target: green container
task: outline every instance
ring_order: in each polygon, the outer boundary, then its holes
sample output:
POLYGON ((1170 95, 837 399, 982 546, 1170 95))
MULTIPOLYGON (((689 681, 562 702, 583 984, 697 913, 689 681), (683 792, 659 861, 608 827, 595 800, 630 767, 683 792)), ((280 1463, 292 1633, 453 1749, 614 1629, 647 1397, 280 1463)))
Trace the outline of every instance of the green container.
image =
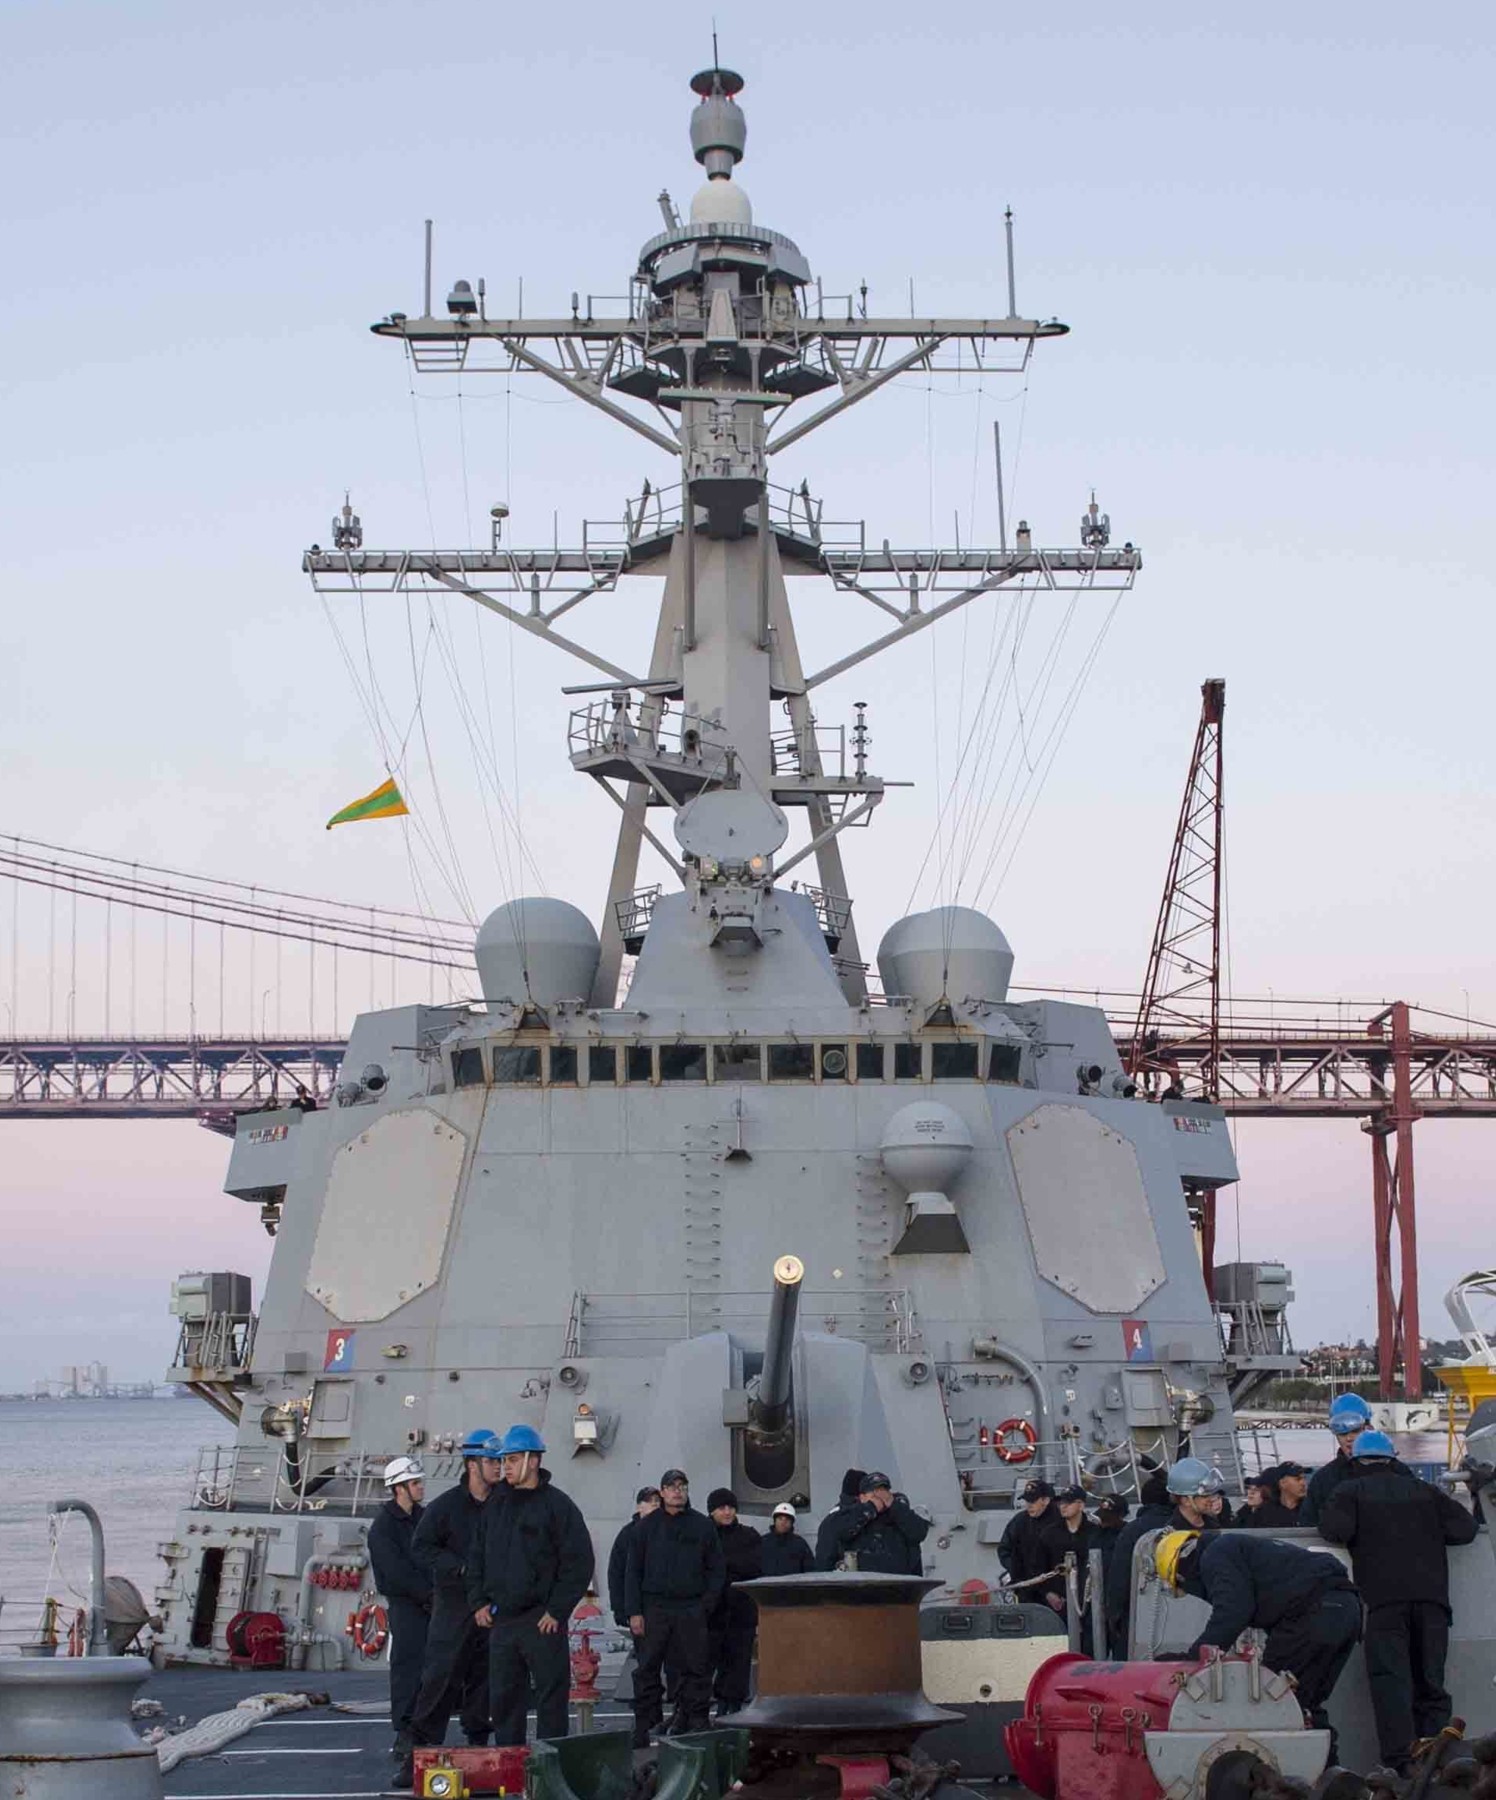
POLYGON ((537 1741, 532 1748, 526 1767, 526 1800, 627 1800, 633 1785, 632 1731, 624 1731, 580 1734, 562 1739, 537 1741))
POLYGON ((740 1728, 721 1728, 664 1739, 660 1745, 658 1800, 667 1800, 667 1782, 671 1785, 668 1800, 721 1800, 740 1777, 747 1760, 749 1732, 740 1728), (688 1756, 694 1760, 691 1765, 696 1772, 691 1784, 678 1786, 674 1770, 677 1757, 684 1761, 688 1756))
MULTIPOLYGON (((526 1800, 627 1800, 633 1785, 634 1761, 631 1731, 579 1735, 564 1739, 538 1741, 530 1753, 526 1774, 526 1800)), ((720 1729, 665 1739, 659 1744, 657 1800, 722 1800, 739 1776, 747 1760, 748 1732, 742 1729, 720 1729)))

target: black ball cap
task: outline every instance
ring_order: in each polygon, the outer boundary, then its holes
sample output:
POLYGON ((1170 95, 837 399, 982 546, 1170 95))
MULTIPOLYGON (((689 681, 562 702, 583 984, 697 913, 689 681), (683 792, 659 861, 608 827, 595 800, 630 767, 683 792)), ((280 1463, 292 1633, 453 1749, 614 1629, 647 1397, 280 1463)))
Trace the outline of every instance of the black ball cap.
POLYGON ((863 1476, 858 1494, 869 1494, 879 1489, 891 1489, 891 1482, 887 1474, 877 1470, 868 1472, 863 1476))
POLYGON ((1056 1490, 1052 1484, 1045 1480, 1035 1478, 1026 1483, 1022 1491, 1022 1497, 1025 1502, 1031 1502, 1042 1498, 1051 1499, 1055 1497, 1056 1490))
POLYGON ((1064 1503, 1084 1501, 1086 1497, 1084 1489, 1077 1485, 1072 1484, 1058 1491, 1055 1497, 1057 1502, 1064 1503))
POLYGON ((1281 1463, 1277 1467, 1276 1473, 1279 1478, 1285 1476, 1306 1476, 1309 1472, 1308 1468, 1300 1463, 1291 1461, 1281 1463))
POLYGON ((672 1485, 682 1485, 689 1486, 689 1481, 685 1472, 678 1468, 666 1469, 660 1480, 660 1488, 672 1485))

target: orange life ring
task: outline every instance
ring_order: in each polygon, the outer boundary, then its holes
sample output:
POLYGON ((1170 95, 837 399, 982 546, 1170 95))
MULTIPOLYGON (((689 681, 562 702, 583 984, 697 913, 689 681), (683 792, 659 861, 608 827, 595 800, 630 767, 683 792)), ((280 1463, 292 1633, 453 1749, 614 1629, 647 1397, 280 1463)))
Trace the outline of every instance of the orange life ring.
POLYGON ((88 1614, 81 1606, 76 1611, 68 1630, 67 1653, 68 1657, 82 1657, 86 1654, 88 1626, 88 1614))
POLYGON ((370 1602, 350 1616, 348 1632, 356 1649, 366 1658, 371 1659, 379 1655, 388 1640, 388 1620, 385 1608, 376 1602, 370 1602))
POLYGON ((996 1428, 993 1441, 996 1455, 1005 1464, 1025 1464, 1033 1458, 1037 1445, 1037 1435, 1031 1422, 1024 1418, 1014 1417, 1001 1422, 996 1428), (1017 1444, 1011 1444, 1007 1440, 1016 1434, 1021 1441, 1017 1444))

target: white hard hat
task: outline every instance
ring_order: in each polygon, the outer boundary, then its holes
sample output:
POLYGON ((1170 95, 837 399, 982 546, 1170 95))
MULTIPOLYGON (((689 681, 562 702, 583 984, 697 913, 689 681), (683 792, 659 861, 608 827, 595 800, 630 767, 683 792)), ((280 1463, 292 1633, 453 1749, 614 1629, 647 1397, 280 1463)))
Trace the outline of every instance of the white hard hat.
POLYGON ((771 1516, 786 1516, 793 1521, 797 1516, 795 1508, 787 1502, 781 1502, 774 1507, 771 1516))
POLYGON ((425 1476, 424 1470, 418 1461, 408 1456, 401 1456, 395 1458, 386 1465, 383 1474, 383 1482, 386 1488, 391 1489, 398 1485, 409 1482, 424 1480, 425 1476))

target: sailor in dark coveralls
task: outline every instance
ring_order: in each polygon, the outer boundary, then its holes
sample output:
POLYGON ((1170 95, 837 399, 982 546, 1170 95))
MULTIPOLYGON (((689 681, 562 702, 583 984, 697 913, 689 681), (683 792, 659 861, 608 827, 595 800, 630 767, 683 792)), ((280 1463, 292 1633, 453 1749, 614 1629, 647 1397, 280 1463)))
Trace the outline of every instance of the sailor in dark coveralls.
POLYGON ((1318 1523, 1323 1538, 1349 1547, 1354 1577, 1367 1611, 1364 1639, 1365 1661, 1382 1762, 1403 1773, 1415 1740, 1434 1736, 1451 1721, 1453 1706, 1443 1681, 1451 1620, 1447 1547, 1472 1542, 1478 1530, 1473 1513, 1396 1461, 1394 1443, 1379 1431, 1363 1430, 1356 1439, 1352 1465, 1356 1473, 1339 1481, 1324 1500, 1318 1523))
POLYGON ((686 1473, 675 1467, 661 1477, 662 1508, 640 1520, 630 1540, 625 1578, 625 1600, 637 1655, 634 1683, 634 1747, 645 1748, 663 1719, 663 1667, 667 1661, 679 1672, 678 1723, 686 1731, 708 1728, 712 1671, 708 1624, 726 1585, 726 1566, 716 1527, 711 1520, 690 1507, 686 1473))
POLYGON ((590 1536, 577 1505, 551 1482, 550 1472, 540 1466, 545 1447, 538 1433, 529 1425, 514 1425, 501 1442, 503 1478, 482 1511, 469 1558, 468 1601, 477 1625, 488 1630, 491 1716, 497 1745, 522 1746, 526 1740, 526 1717, 533 1688, 537 1738, 565 1738, 569 1730, 568 1693, 570 1683, 569 1620, 593 1575, 594 1557, 590 1536))
MULTIPOLYGON (((1192 1658, 1206 1645, 1229 1651, 1246 1628, 1255 1626, 1266 1633, 1262 1662, 1269 1669, 1294 1676, 1299 1701, 1310 1728, 1330 1730, 1326 1704, 1361 1632, 1361 1604, 1347 1572, 1335 1556, 1309 1551, 1262 1533, 1170 1531, 1155 1546, 1155 1569, 1166 1586, 1205 1599, 1212 1608, 1208 1623, 1187 1653, 1192 1658)), ((1330 1761, 1336 1761, 1335 1736, 1331 1730, 1330 1761)))
POLYGON ((383 1479, 389 1498, 370 1524, 367 1543, 374 1583, 387 1604, 390 1632, 389 1669, 391 1717, 395 1735, 393 1752, 397 1773, 410 1750, 411 1717, 422 1674, 428 1623, 432 1607, 432 1582, 429 1572, 414 1559, 412 1538, 424 1511, 424 1471, 418 1461, 403 1455, 386 1464, 383 1479))
MULTIPOLYGON (((458 1710, 467 1744, 487 1744, 491 1730, 488 1696, 487 1634, 476 1625, 467 1601, 467 1562, 481 1511, 501 1476, 498 1435, 488 1429, 471 1431, 460 1449, 464 1462, 464 1479, 427 1506, 411 1543, 415 1558, 429 1573, 433 1583, 433 1601, 420 1689, 413 1708, 410 1734, 413 1745, 443 1745, 453 1709, 458 1710)), ((409 1758, 401 1771, 407 1786, 412 1778, 409 1758)))

